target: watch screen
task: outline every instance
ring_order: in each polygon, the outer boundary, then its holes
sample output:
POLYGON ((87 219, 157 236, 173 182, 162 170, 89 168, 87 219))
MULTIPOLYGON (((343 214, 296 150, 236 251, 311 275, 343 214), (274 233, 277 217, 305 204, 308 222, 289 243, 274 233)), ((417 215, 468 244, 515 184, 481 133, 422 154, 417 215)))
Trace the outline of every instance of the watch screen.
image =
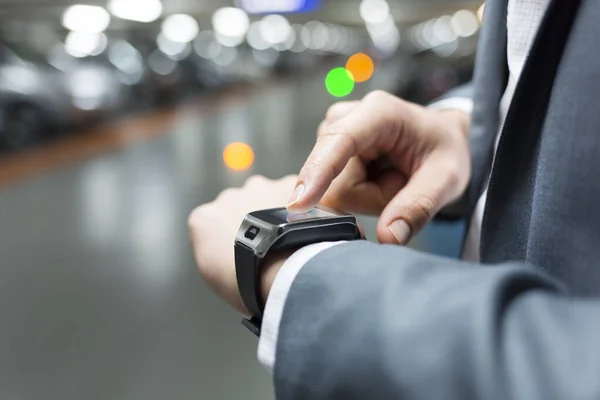
POLYGON ((307 213, 301 214, 290 213, 286 209, 282 209, 274 211, 272 215, 276 218, 284 223, 291 223, 298 222, 315 219, 327 218, 336 217, 340 215, 332 213, 321 209, 314 208, 307 213))
POLYGON ((343 213, 319 205, 306 213, 302 214, 289 213, 285 208, 280 208, 258 211, 249 214, 256 218, 267 222, 271 224, 278 225, 292 223, 298 223, 306 221, 325 219, 332 219, 349 216, 347 214, 343 213))

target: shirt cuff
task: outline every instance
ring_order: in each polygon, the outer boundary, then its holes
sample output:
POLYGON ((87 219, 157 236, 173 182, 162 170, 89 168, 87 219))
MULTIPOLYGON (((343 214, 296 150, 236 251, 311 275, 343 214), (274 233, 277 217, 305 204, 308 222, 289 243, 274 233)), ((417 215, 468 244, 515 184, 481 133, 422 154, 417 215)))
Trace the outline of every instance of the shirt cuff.
POLYGON ((471 115, 473 108, 473 100, 469 98, 465 97, 452 97, 450 98, 444 99, 433 103, 428 106, 428 108, 441 109, 449 109, 463 111, 471 115))
POLYGON ((345 243, 345 241, 338 242, 323 242, 307 246, 295 252, 282 266, 275 279, 268 296, 264 311, 258 348, 258 358, 261 364, 272 374, 274 369, 277 344, 279 329, 287 296, 296 277, 304 265, 305 265, 314 257, 323 251, 340 244, 345 243))

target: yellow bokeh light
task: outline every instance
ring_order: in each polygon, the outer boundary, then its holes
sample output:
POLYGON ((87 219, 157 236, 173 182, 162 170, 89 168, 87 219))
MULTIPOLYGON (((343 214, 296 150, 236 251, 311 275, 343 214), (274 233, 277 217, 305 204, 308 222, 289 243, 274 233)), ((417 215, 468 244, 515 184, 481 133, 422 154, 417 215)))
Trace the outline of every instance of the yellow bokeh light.
POLYGON ((255 158, 253 149, 248 144, 240 142, 235 142, 226 146, 223 152, 223 158, 225 165, 229 168, 233 170, 240 171, 246 170, 252 166, 255 158))
POLYGON ((358 53, 351 56, 348 60, 346 65, 346 69, 351 73, 353 77, 355 82, 364 82, 371 78, 374 72, 374 63, 371 57, 366 54, 362 53, 358 53))

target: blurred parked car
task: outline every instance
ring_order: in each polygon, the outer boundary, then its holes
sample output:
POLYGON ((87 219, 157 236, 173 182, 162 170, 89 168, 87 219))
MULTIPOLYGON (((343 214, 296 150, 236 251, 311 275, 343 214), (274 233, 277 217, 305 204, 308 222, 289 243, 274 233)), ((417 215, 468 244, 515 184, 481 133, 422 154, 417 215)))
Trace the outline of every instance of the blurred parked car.
POLYGON ((124 88, 110 68, 91 59, 78 60, 65 54, 52 56, 50 64, 45 56, 19 46, 0 44, 0 147, 7 149, 22 148, 62 132, 75 125, 90 121, 111 111, 118 110, 125 100, 124 88))
POLYGON ((17 55, 6 46, 0 44, 0 147, 11 149, 24 147, 48 136, 66 123, 68 118, 69 100, 60 81, 62 74, 58 70, 25 60, 17 55))

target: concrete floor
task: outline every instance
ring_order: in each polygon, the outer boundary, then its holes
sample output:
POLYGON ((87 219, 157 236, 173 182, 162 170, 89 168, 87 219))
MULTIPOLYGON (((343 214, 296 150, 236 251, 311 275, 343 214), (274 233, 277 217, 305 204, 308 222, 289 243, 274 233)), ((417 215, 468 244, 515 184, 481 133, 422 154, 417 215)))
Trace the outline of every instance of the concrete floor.
MULTIPOLYGON (((249 99, 232 102, 201 118, 188 110, 177 116, 165 135, 14 184, 0 192, 0 399, 90 400, 239 399, 273 399, 271 379, 256 360, 256 339, 239 325, 239 316, 216 298, 199 277, 191 254, 186 224, 187 214, 198 204, 212 200, 224 187, 241 184, 250 174, 259 173, 273 178, 298 171, 314 141, 315 129, 332 99, 324 95, 320 76, 292 84, 280 84, 255 90, 249 99), (257 153, 253 169, 242 173, 229 171, 220 160, 223 146, 235 140, 249 143, 257 153)), ((451 240, 439 241, 453 252, 460 237, 454 227, 449 228, 451 240)), ((428 233, 416 244, 431 248, 437 235, 428 233)), ((366 224, 372 233, 373 219, 366 224)), ((368 88, 355 94, 359 98, 368 88)))

